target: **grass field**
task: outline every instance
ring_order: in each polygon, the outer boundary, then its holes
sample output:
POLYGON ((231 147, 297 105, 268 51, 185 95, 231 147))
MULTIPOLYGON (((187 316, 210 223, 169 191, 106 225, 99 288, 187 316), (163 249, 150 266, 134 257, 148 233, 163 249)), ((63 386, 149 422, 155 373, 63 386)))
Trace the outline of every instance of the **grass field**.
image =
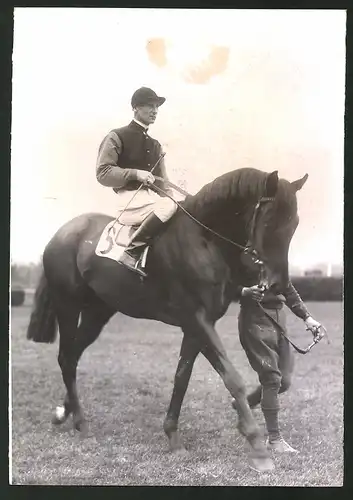
MULTIPOLYGON (((281 418, 284 437, 301 452, 298 456, 275 457, 276 471, 260 475, 249 468, 245 441, 236 428, 236 415, 230 404, 231 398, 219 377, 201 355, 197 360, 180 418, 180 427, 188 452, 183 455, 170 454, 162 426, 171 394, 174 374, 177 363, 181 338, 179 330, 156 322, 131 319, 118 314, 112 319, 96 342, 85 351, 78 370, 78 390, 91 430, 84 440, 72 428, 71 418, 62 427, 53 427, 50 422, 55 407, 62 403, 65 393, 57 360, 58 342, 53 345, 37 344, 27 341, 25 336, 30 310, 27 306, 12 309, 12 484, 77 485, 175 485, 290 486, 341 486, 343 481, 343 316, 341 303, 308 303, 313 315, 324 323, 330 336, 330 346, 324 340, 305 356, 296 354, 296 366, 292 389, 281 397, 282 410, 281 418)), ((249 390, 257 384, 256 375, 249 366, 238 340, 237 327, 238 305, 232 305, 227 314, 218 324, 218 330, 233 362, 245 379, 249 390)), ((288 311, 288 324, 291 338, 304 347, 312 340, 302 323, 288 311)), ((255 410, 256 419, 263 425, 261 411, 255 410)))

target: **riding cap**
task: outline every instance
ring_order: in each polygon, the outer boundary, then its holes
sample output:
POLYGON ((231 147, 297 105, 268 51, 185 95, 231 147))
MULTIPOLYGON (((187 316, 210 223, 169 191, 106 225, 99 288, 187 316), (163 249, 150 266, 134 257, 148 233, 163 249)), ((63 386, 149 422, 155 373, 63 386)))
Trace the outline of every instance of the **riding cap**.
POLYGON ((142 106, 147 104, 151 104, 156 103, 159 107, 167 100, 163 97, 159 97, 152 89, 146 87, 142 87, 135 91, 131 99, 132 108, 135 108, 137 106, 142 106))

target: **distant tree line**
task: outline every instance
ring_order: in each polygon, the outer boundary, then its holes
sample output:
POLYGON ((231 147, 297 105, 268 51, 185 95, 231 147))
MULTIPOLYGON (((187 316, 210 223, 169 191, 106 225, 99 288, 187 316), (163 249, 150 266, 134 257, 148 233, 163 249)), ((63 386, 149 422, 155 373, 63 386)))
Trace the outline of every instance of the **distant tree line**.
POLYGON ((42 268, 41 262, 36 263, 22 264, 11 264, 11 281, 12 289, 17 288, 35 288, 37 286, 42 268))
POLYGON ((334 276, 330 277, 326 276, 305 276, 303 277, 293 277, 291 280, 294 286, 297 290, 303 301, 343 301, 343 277, 338 277, 334 276))

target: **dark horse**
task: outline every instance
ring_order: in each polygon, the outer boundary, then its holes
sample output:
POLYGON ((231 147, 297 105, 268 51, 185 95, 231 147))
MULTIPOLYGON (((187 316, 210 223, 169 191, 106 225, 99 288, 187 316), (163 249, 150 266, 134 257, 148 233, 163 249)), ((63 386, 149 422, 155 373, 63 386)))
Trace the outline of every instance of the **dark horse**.
POLYGON ((277 170, 269 174, 255 169, 243 168, 224 174, 202 188, 196 195, 186 197, 182 205, 192 216, 217 234, 201 226, 180 208, 151 246, 147 262, 148 277, 143 279, 123 266, 110 259, 97 256, 94 251, 104 227, 114 218, 99 214, 84 214, 73 219, 60 228, 45 248, 43 255, 43 272, 35 296, 35 303, 26 337, 37 342, 54 343, 58 324, 60 335, 58 360, 67 392, 63 407, 57 409, 53 422, 60 425, 72 412, 75 429, 86 430, 86 422, 79 402, 76 385, 77 364, 84 350, 97 339, 105 324, 118 311, 131 317, 157 320, 182 328, 183 337, 170 405, 164 423, 171 450, 183 449, 178 429, 178 420, 183 400, 197 355, 201 352, 221 377, 226 387, 236 402, 238 413, 238 429, 246 437, 252 448, 252 456, 257 468, 265 470, 273 467, 261 433, 248 405, 245 386, 241 377, 230 361, 215 328, 216 321, 224 315, 230 303, 235 300, 235 287, 241 283, 241 267, 253 265, 258 257, 263 261, 268 286, 284 286, 288 281, 288 248, 298 222, 296 193, 305 183, 307 175, 293 183, 278 178, 277 170))

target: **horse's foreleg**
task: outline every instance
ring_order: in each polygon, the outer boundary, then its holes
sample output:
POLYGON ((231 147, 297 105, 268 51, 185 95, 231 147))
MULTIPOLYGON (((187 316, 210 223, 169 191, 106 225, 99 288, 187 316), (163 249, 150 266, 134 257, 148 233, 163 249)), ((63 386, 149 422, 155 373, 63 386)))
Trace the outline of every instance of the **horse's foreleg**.
MULTIPOLYGON (((262 386, 258 385, 255 390, 252 391, 247 397, 248 403, 251 409, 255 408, 260 404, 262 396, 262 386)), ((236 408, 236 401, 233 401, 232 404, 235 410, 236 408)))
POLYGON ((265 446, 263 436, 257 424, 247 401, 245 385, 240 375, 230 361, 228 357, 221 341, 214 327, 206 318, 204 312, 196 314, 197 333, 204 343, 201 351, 221 377, 226 387, 234 399, 239 416, 238 427, 239 431, 245 436, 252 449, 252 453, 253 465, 257 470, 264 471, 273 469, 273 463, 265 446))
POLYGON ((182 404, 189 382, 193 368, 194 362, 200 350, 200 345, 198 341, 184 332, 184 336, 181 347, 179 360, 175 376, 173 392, 170 403, 164 423, 164 430, 168 437, 171 451, 183 450, 184 448, 178 429, 178 421, 182 404))

